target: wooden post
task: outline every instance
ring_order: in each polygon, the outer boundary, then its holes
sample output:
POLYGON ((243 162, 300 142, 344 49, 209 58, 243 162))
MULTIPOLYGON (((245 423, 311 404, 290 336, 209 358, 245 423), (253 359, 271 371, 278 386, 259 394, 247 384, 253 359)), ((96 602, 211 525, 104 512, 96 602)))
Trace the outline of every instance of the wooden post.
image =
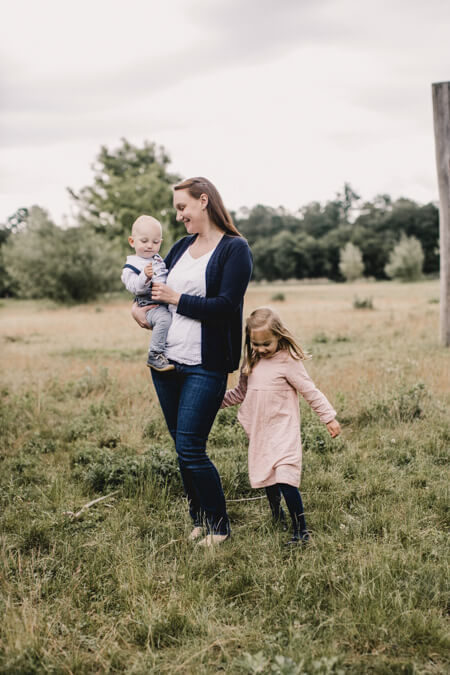
POLYGON ((432 90, 436 157, 439 191, 440 206, 439 210, 440 232, 440 286, 441 340, 444 346, 450 346, 450 82, 441 82, 432 84, 432 90))

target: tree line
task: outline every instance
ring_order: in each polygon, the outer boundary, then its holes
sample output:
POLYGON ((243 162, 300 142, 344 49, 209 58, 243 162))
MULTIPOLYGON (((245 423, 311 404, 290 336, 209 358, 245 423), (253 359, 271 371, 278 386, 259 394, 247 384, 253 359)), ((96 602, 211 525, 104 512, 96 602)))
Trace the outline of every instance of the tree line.
MULTIPOLYGON (((102 146, 93 166, 93 183, 77 191, 68 187, 76 214, 76 227, 59 228, 42 206, 22 206, 0 226, 0 296, 47 297, 64 302, 89 300, 106 291, 114 291, 120 288, 120 270, 128 250, 127 239, 132 222, 142 213, 154 214, 163 224, 165 241, 163 251, 167 251, 172 242, 184 234, 184 228, 176 222, 172 202, 171 186, 182 178, 169 170, 170 158, 163 147, 147 142, 140 147, 122 139, 119 148, 112 150, 102 146)), ((422 273, 434 276, 439 270, 438 233, 438 208, 432 203, 421 205, 407 198, 394 200, 388 195, 377 196, 371 201, 363 201, 347 182, 335 198, 324 203, 312 202, 294 212, 261 204, 250 209, 242 208, 232 214, 237 227, 248 240, 254 255, 254 280, 328 278, 336 281, 364 276, 380 279, 391 277, 416 278, 422 273)))
POLYGON ((343 190, 334 199, 323 204, 313 202, 300 209, 295 215, 280 207, 276 208, 259 205, 238 215, 235 219, 237 226, 249 241, 254 257, 254 278, 271 280, 295 278, 299 279, 324 277, 338 281, 345 278, 340 268, 343 250, 349 242, 361 252, 363 268, 360 274, 380 280, 390 277, 389 270, 390 257, 396 246, 406 239, 419 241, 423 254, 423 273, 429 275, 439 273, 439 253, 438 248, 439 220, 437 207, 431 203, 422 206, 409 199, 402 198, 394 201, 387 195, 378 196, 372 201, 363 202, 347 183, 343 190))

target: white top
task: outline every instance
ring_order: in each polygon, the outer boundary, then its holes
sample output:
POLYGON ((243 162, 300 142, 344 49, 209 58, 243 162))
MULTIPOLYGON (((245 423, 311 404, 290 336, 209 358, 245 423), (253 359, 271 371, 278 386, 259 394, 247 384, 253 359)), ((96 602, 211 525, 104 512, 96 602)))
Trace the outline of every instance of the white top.
MULTIPOLYGON (((177 313, 175 305, 168 304, 168 307, 172 315, 172 322, 168 331, 165 354, 169 358, 179 363, 190 365, 198 365, 202 363, 201 352, 201 322, 177 313)), ((188 248, 170 271, 167 278, 167 285, 178 293, 206 297, 206 268, 214 249, 198 258, 192 258, 188 248)))

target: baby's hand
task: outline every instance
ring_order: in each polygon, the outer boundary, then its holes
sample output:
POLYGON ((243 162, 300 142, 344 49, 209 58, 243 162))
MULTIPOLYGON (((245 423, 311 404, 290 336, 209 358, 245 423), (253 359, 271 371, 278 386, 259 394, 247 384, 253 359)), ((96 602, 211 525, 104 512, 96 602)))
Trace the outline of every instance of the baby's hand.
POLYGON ((146 265, 144 269, 144 272, 147 277, 147 278, 151 279, 153 275, 153 268, 152 263, 150 263, 146 265))
POLYGON ((341 433, 341 428, 339 422, 335 419, 326 424, 327 429, 330 434, 333 439, 341 433))

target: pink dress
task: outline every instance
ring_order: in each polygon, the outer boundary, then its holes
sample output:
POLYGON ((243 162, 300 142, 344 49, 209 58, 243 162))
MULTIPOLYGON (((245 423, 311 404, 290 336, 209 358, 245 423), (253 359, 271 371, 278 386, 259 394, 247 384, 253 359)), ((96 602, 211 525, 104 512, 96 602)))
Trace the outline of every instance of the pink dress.
POLYGON ((238 418, 249 438, 248 465, 250 484, 254 489, 281 483, 285 483, 296 487, 300 485, 302 459, 300 429, 300 416, 297 392, 300 392, 325 425, 336 417, 336 412, 322 392, 318 390, 309 376, 301 360, 296 360, 286 351, 278 351, 273 357, 260 359, 248 378, 241 373, 238 385, 233 389, 227 391, 222 404, 222 408, 241 403, 238 418))

